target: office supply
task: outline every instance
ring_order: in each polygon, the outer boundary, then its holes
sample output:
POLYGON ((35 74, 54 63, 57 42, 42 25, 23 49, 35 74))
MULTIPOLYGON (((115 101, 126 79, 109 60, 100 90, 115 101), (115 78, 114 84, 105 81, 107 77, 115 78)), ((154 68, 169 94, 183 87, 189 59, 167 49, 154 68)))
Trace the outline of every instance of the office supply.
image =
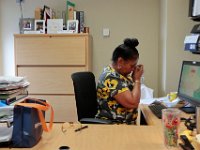
POLYGON ((153 92, 154 90, 148 87, 144 84, 141 84, 141 99, 148 99, 146 98, 151 99, 153 99, 153 92))
POLYGON ((25 79, 27 78, 16 76, 0 76, 0 91, 2 92, 1 94, 5 93, 4 92, 4 91, 9 90, 11 90, 20 88, 27 87, 30 83, 25 79))
POLYGON ((8 105, 12 104, 12 103, 28 96, 28 92, 27 88, 18 88, 20 89, 15 89, 16 92, 11 94, 0 94, 0 101, 8 105))
POLYGON ((89 127, 86 125, 84 126, 83 126, 77 129, 75 129, 75 133, 76 132, 80 131, 87 128, 89 127))
POLYGON ((194 117, 190 117, 186 119, 185 120, 184 125, 188 128, 186 129, 193 131, 195 128, 196 130, 196 118, 194 117))
POLYGON ((193 133, 192 135, 193 131, 187 129, 185 130, 179 134, 182 135, 186 135, 189 141, 192 141, 194 137, 193 133))
POLYGON ((200 53, 200 47, 199 38, 199 34, 192 34, 187 36, 186 35, 184 42, 184 48, 187 52, 188 51, 195 53, 200 53))
POLYGON ((181 143, 179 143, 179 146, 184 150, 189 150, 186 146, 181 143))
POLYGON ((194 148, 191 144, 187 137, 188 136, 182 135, 180 135, 180 138, 184 144, 185 147, 187 147, 187 149, 192 150, 194 150, 194 148))
MULTIPOLYGON (((84 11, 79 11, 80 19, 79 25, 80 29, 80 33, 84 33, 85 22, 84 21, 84 11)), ((89 29, 88 28, 88 32, 85 33, 89 33, 89 29)))
POLYGON ((26 90, 27 92, 27 88, 26 87, 24 88, 20 88, 12 90, 0 90, 0 100, 5 99, 13 98, 14 97, 25 92, 26 90))
MULTIPOLYGON (((78 33, 84 33, 84 27, 85 26, 84 21, 84 11, 74 11, 74 20, 78 20, 78 33)), ((85 32, 85 33, 89 33, 90 32, 85 32)))
POLYGON ((155 101, 149 105, 148 106, 150 109, 156 116, 157 117, 160 119, 162 118, 162 110, 168 108, 162 104, 162 103, 158 101, 155 101))
POLYGON ((27 81, 25 77, 13 76, 1 76, 0 79, 0 101, 5 104, 8 105, 27 96, 28 96, 28 91, 27 89, 30 83, 27 81))
POLYGON ((199 85, 200 81, 200 62, 192 61, 183 61, 181 70, 180 75, 178 89, 178 96, 181 100, 185 100, 187 102, 191 104, 190 108, 191 107, 195 107, 200 106, 200 89, 199 85))
POLYGON ((185 37, 184 44, 184 49, 191 52, 195 54, 200 54, 200 36, 199 38, 200 32, 200 24, 195 24, 190 33, 190 35, 188 35, 185 37))
POLYGON ((3 107, 8 105, 6 104, 0 100, 0 107, 3 107))

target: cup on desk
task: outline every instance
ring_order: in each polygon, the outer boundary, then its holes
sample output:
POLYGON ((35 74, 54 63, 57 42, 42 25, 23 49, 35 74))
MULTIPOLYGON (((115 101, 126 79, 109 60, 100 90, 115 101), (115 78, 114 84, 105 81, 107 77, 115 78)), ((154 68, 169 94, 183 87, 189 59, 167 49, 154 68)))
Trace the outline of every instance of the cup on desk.
POLYGON ((169 92, 171 93, 167 94, 167 96, 170 102, 171 102, 177 98, 177 92, 169 92))
POLYGON ((164 142, 167 148, 171 148, 179 146, 178 145, 179 130, 180 120, 180 115, 181 111, 175 108, 169 108, 167 109, 163 109, 162 112, 162 122, 163 128, 164 142))

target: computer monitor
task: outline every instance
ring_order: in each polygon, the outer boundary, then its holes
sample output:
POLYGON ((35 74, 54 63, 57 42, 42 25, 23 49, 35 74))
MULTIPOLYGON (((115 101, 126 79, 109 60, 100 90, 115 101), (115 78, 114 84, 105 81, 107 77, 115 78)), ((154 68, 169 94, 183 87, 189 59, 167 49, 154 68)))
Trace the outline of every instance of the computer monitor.
POLYGON ((200 62, 192 61, 183 61, 182 66, 179 82, 178 91, 178 97, 182 100, 184 100, 190 103, 193 107, 193 111, 188 109, 192 109, 192 107, 189 108, 189 107, 182 108, 182 110, 187 112, 188 111, 192 113, 194 111, 195 113, 195 109, 194 109, 196 106, 200 106, 200 62))

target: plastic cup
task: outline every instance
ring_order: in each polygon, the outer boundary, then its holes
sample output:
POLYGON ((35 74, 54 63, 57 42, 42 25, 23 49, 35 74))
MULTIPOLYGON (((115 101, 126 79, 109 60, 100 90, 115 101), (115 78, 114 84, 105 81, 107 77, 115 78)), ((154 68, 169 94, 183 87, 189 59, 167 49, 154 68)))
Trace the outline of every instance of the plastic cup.
POLYGON ((177 92, 170 92, 167 96, 170 102, 171 102, 177 98, 177 92))
POLYGON ((178 146, 179 131, 180 119, 180 115, 181 111, 175 108, 170 108, 166 109, 163 109, 162 112, 162 122, 163 128, 164 142, 167 148, 173 148, 178 146))

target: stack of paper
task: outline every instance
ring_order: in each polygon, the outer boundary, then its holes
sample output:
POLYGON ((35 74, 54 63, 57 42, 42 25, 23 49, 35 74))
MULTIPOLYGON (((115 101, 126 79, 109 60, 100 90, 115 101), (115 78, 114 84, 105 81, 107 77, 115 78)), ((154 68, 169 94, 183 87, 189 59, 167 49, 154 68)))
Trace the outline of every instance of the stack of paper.
POLYGON ((27 89, 30 83, 26 80, 27 79, 23 77, 19 77, 13 76, 15 77, 7 76, 0 76, 0 99, 1 103, 3 103, 8 105, 27 96, 28 96, 28 91, 27 89))

